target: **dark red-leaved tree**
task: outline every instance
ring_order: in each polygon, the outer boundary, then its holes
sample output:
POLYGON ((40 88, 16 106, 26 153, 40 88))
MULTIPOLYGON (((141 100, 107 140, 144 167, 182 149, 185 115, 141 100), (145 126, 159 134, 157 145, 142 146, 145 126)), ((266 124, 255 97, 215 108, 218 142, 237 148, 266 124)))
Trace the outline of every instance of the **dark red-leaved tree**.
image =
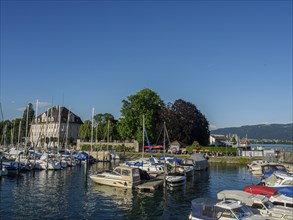
POLYGON ((209 137, 210 133, 209 128, 209 124, 207 120, 203 114, 199 111, 195 105, 189 102, 179 99, 173 103, 169 103, 166 107, 162 109, 160 116, 161 123, 165 121, 170 141, 176 140, 185 143, 183 144, 191 145, 194 141, 198 141, 201 146, 207 146, 209 142, 209 137))

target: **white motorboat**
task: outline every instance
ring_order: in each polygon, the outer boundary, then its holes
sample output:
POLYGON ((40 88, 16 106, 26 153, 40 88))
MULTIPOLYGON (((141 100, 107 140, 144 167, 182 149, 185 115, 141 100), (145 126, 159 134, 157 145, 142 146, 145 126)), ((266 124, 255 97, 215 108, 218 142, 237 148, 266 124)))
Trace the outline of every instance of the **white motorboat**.
POLYGON ((185 185, 186 181, 186 176, 182 175, 173 174, 169 174, 167 175, 166 176, 166 182, 169 187, 176 187, 180 186, 185 185))
POLYGON ((262 175, 262 165, 270 164, 268 163, 270 162, 263 160, 258 160, 254 161, 250 162, 252 163, 247 164, 249 171, 253 173, 251 174, 258 175, 262 175))
POLYGON ((179 173, 188 177, 193 175, 194 167, 193 165, 189 165, 183 164, 181 162, 181 164, 176 161, 176 158, 166 158, 165 161, 165 163, 169 172, 179 173))
POLYGON ((208 169, 208 161, 206 157, 205 158, 204 154, 200 153, 194 153, 190 155, 189 160, 186 161, 188 162, 189 164, 191 160, 192 161, 194 168, 195 171, 206 170, 208 169))
POLYGON ((132 188, 136 186, 141 182, 139 168, 123 166, 118 166, 112 171, 106 171, 92 175, 90 175, 90 177, 94 182, 99 184, 112 186, 128 188, 132 188))
POLYGON ((274 205, 266 196, 262 195, 254 195, 250 193, 244 191, 238 190, 223 190, 217 194, 217 198, 222 200, 231 199, 243 202, 256 214, 260 214, 263 216, 268 216, 274 219, 293 219, 293 208, 286 207, 282 206, 274 205))
POLYGON ((217 199, 213 198, 198 198, 191 201, 191 213, 188 220, 200 220, 205 219, 210 220, 214 220, 218 219, 223 220, 235 219, 240 220, 240 219, 251 220, 266 220, 270 218, 259 215, 255 215, 245 204, 235 200, 227 200, 221 201, 217 199))
POLYGON ((270 200, 273 204, 282 206, 289 207, 293 208, 293 198, 280 193, 277 193, 273 195, 269 198, 270 200))
POLYGON ((288 171, 284 165, 282 164, 265 164, 261 166, 261 167, 263 178, 266 178, 273 174, 276 171, 282 171, 280 172, 288 173, 288 171))
POLYGON ((293 197, 293 175, 291 174, 279 171, 275 171, 274 173, 267 178, 262 180, 262 182, 261 183, 266 186, 272 187, 276 189, 281 193, 287 196, 292 197, 293 197))
POLYGON ((289 207, 293 208, 293 198, 280 193, 275 189, 271 187, 258 185, 249 185, 244 188, 244 191, 253 194, 260 195, 264 195, 268 197, 271 202, 275 205, 286 206, 284 207, 289 207))
POLYGON ((250 162, 252 163, 247 164, 248 169, 252 169, 252 167, 260 165, 260 166, 266 164, 270 163, 269 162, 265 160, 256 160, 254 161, 250 162))
POLYGON ((250 167, 249 169, 250 171, 253 175, 262 176, 265 178, 269 177, 273 172, 277 171, 288 172, 287 167, 286 169, 285 165, 277 163, 271 163, 267 162, 269 163, 257 164, 256 164, 250 167))
POLYGON ((180 166, 182 167, 184 171, 184 175, 188 177, 192 176, 194 171, 194 167, 182 165, 180 166))

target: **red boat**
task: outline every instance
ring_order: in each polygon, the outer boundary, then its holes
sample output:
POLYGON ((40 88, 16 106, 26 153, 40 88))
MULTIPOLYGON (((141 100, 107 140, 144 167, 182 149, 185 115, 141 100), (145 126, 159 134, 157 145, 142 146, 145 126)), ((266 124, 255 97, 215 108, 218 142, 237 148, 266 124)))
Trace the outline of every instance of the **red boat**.
POLYGON ((252 194, 256 194, 265 195, 269 198, 273 195, 275 195, 279 192, 277 190, 271 187, 259 185, 247 185, 249 186, 245 186, 244 191, 252 194))
POLYGON ((293 198, 291 197, 289 197, 279 193, 277 190, 271 187, 259 185, 249 185, 244 188, 244 191, 250 193, 255 194, 266 195, 269 199, 274 205, 278 205, 282 206, 289 207, 293 208, 293 198))

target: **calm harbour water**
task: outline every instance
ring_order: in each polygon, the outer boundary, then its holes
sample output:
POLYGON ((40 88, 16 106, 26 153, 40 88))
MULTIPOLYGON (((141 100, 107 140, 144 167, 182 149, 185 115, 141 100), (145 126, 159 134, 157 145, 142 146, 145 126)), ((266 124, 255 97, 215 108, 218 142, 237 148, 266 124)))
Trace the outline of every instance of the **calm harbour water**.
POLYGON ((8 176, 0 178, 0 219, 117 219, 187 219, 190 212, 191 200, 198 197, 215 197, 218 192, 225 189, 238 189, 243 190, 244 186, 251 184, 259 183, 259 178, 252 176, 245 166, 226 164, 215 164, 209 163, 209 171, 196 172, 193 177, 188 179, 186 186, 173 190, 161 188, 154 192, 139 192, 135 189, 129 190, 95 184, 88 178, 88 174, 116 164, 98 163, 90 166, 87 174, 83 166, 78 166, 58 171, 39 171, 23 173, 19 176, 8 176))
POLYGON ((251 144, 252 149, 253 148, 256 148, 258 146, 263 146, 266 150, 275 149, 273 150, 289 151, 293 151, 293 145, 291 144, 251 144))

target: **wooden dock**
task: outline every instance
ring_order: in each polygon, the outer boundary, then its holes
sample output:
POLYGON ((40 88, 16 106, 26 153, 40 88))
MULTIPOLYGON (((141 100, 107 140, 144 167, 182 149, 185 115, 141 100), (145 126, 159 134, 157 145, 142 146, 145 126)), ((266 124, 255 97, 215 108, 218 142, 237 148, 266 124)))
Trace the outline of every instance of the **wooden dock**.
POLYGON ((141 191, 149 191, 151 192, 156 190, 157 189, 162 187, 164 182, 163 178, 158 178, 158 177, 152 180, 148 180, 150 181, 141 184, 136 187, 141 191))

